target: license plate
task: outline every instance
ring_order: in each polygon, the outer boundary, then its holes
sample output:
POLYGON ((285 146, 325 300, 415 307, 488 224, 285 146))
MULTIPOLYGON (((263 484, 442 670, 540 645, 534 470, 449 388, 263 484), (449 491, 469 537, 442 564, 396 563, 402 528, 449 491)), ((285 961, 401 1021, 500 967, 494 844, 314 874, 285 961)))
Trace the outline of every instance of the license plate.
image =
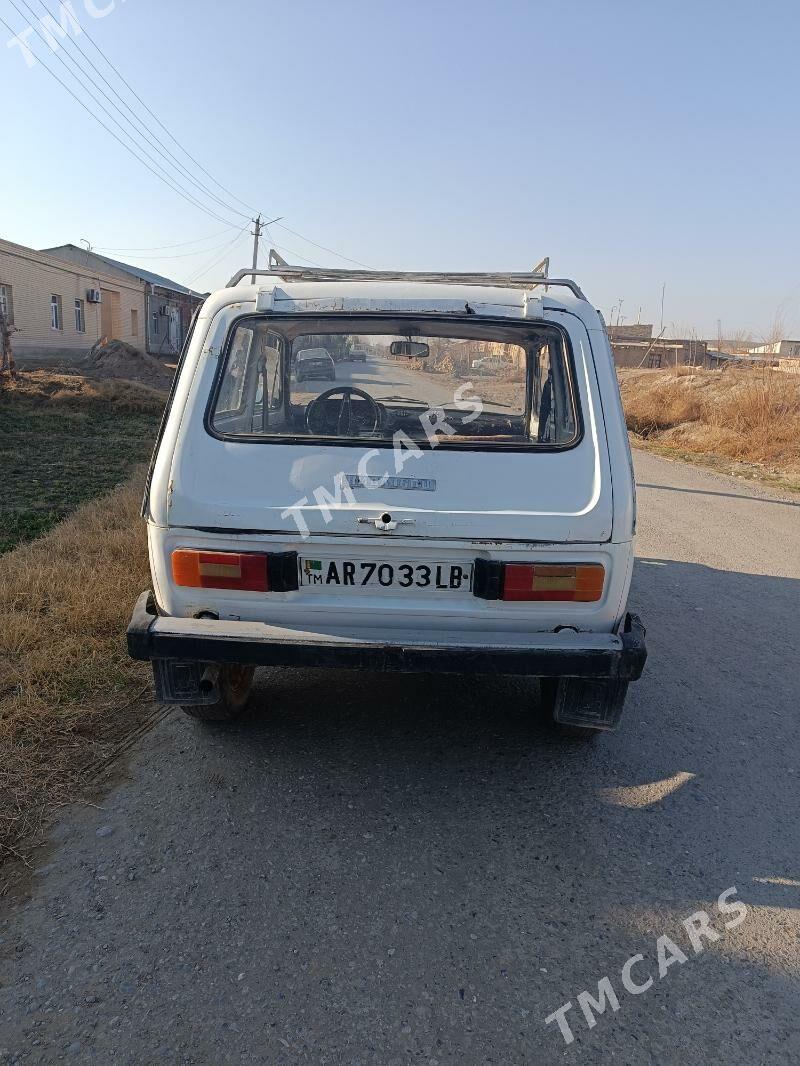
POLYGON ((458 564, 442 562, 421 563, 401 562, 367 562, 337 559, 315 559, 305 558, 300 561, 300 586, 332 588, 355 588, 450 592, 470 591, 472 587, 472 564, 458 564))

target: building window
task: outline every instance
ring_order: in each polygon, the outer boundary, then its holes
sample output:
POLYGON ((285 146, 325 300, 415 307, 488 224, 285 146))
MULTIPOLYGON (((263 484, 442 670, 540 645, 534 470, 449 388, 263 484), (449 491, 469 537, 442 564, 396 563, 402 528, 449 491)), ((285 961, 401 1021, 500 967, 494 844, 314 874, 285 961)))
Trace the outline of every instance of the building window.
POLYGON ((9 324, 13 323, 13 313, 12 290, 11 285, 0 284, 0 311, 3 315, 9 324))
POLYGON ((74 309, 75 317, 75 328, 78 333, 86 333, 85 318, 85 307, 83 299, 75 299, 75 305, 74 309))
POLYGON ((152 317, 153 321, 152 330, 154 336, 158 336, 160 332, 160 321, 158 312, 153 312, 152 317))
POLYGON ((131 335, 138 338, 139 332, 138 313, 138 309, 132 307, 131 312, 131 335))
POLYGON ((62 303, 61 297, 57 295, 51 295, 51 328, 55 330, 60 330, 63 328, 62 303))

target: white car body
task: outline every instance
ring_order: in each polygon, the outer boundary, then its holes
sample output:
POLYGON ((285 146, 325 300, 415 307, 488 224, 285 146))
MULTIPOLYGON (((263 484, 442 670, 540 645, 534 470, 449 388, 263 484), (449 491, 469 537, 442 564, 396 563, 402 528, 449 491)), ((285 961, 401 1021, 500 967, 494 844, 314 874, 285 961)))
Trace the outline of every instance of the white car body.
POLYGON ((573 284, 507 283, 372 276, 319 275, 293 268, 253 284, 242 282, 211 294, 201 308, 181 363, 151 472, 145 506, 156 619, 149 627, 177 638, 212 632, 229 640, 274 640, 328 647, 338 642, 387 649, 481 649, 487 653, 571 648, 586 655, 599 648, 620 650, 633 562, 635 504, 631 457, 611 352, 603 320, 573 284), (376 314, 384 312, 463 317, 466 304, 470 314, 508 323, 552 323, 569 338, 583 431, 576 445, 559 451, 515 450, 500 456, 492 451, 429 449, 404 467, 402 476, 435 485, 437 491, 356 487, 333 501, 315 494, 321 485, 332 491, 342 471, 353 476, 364 448, 311 441, 255 445, 248 441, 220 440, 209 431, 206 414, 228 333, 241 315, 376 314), (470 564, 476 557, 498 562, 601 563, 606 573, 602 596, 595 602, 509 602, 479 598, 467 588, 436 597, 427 589, 309 587, 266 593, 179 587, 172 578, 171 553, 183 547, 207 551, 299 553, 299 559, 402 561, 470 564))

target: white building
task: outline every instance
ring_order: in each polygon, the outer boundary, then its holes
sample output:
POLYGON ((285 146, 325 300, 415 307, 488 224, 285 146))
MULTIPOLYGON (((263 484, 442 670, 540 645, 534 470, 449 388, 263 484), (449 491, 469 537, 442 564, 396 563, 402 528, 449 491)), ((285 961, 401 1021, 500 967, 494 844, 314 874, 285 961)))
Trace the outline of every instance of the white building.
POLYGON ((750 354, 757 355, 769 355, 779 358, 791 358, 796 359, 800 358, 800 340, 793 340, 783 339, 778 341, 762 345, 748 349, 750 354))

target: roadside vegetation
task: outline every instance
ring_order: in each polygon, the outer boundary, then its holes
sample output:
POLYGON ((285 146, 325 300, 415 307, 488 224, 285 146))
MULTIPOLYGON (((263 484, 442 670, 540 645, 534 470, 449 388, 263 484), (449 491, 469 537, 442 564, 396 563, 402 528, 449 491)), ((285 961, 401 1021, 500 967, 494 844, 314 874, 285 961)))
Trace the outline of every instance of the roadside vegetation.
POLYGON ((627 425, 636 443, 661 452, 766 479, 800 491, 800 376, 767 368, 732 369, 717 371, 681 367, 676 370, 618 370, 627 425))
POLYGON ((133 602, 149 581, 145 532, 138 515, 143 479, 143 462, 150 454, 165 395, 141 384, 122 381, 91 381, 76 375, 40 371, 20 374, 0 387, 0 467, 3 489, 0 499, 0 846, 0 860, 34 844, 58 804, 74 800, 89 771, 110 755, 150 712, 138 697, 149 687, 149 672, 126 656, 125 631, 133 602))
POLYGON ((82 507, 47 534, 0 557, 0 753, 0 855, 14 853, 22 840, 35 839, 58 804, 74 799, 87 770, 113 750, 120 737, 133 730, 146 711, 137 697, 147 691, 149 674, 144 665, 127 659, 124 634, 135 598, 149 583, 145 532, 138 515, 142 482, 141 469, 135 480, 82 507))
POLYGON ((82 503, 98 497, 129 477, 132 467, 148 458, 165 398, 161 392, 133 382, 90 380, 80 376, 42 371, 21 372, 0 387, 0 467, 3 489, 0 499, 0 554, 47 531, 82 503))

